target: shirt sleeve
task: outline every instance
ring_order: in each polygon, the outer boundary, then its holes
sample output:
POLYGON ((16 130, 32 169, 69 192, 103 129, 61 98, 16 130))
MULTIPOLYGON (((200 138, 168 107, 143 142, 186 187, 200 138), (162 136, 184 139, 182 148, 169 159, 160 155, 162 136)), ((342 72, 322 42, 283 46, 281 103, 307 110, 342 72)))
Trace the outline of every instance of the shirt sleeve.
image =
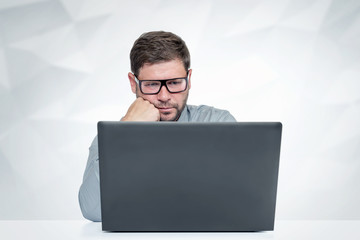
POLYGON ((89 149, 89 155, 86 168, 84 174, 83 178, 83 182, 80 188, 79 193, 79 202, 82 213, 85 218, 92 221, 97 221, 95 222, 101 221, 101 215, 100 192, 100 188, 99 167, 98 144, 97 136, 95 137, 89 149))

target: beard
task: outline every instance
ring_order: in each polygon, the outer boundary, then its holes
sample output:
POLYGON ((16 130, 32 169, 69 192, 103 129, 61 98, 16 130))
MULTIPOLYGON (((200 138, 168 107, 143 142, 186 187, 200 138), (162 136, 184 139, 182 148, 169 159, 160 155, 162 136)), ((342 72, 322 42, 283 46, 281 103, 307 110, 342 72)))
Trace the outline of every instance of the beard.
POLYGON ((188 96, 188 94, 187 92, 186 96, 181 104, 182 105, 177 104, 167 105, 162 105, 162 104, 159 106, 156 104, 153 105, 157 108, 161 107, 160 108, 170 107, 174 109, 175 109, 175 113, 171 118, 171 112, 166 112, 162 114, 160 114, 160 121, 176 121, 180 118, 181 114, 184 109, 185 108, 188 96))
MULTIPOLYGON (((152 104, 158 109, 159 108, 171 108, 175 110, 175 113, 171 112, 166 112, 160 113, 160 121, 176 121, 180 118, 181 114, 185 107, 187 102, 189 91, 186 91, 184 98, 180 104, 173 102, 170 101, 166 102, 159 101, 153 102, 148 101, 152 104)), ((136 97, 143 97, 138 94, 138 91, 136 91, 136 97)))

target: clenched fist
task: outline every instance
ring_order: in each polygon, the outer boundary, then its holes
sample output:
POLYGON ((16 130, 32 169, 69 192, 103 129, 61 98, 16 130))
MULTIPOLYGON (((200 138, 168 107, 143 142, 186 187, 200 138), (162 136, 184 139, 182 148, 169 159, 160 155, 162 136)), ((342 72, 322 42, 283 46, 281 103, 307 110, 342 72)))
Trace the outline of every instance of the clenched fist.
POLYGON ((122 121, 159 121, 160 119, 160 113, 159 111, 153 104, 146 100, 145 100, 139 96, 132 104, 129 108, 126 114, 121 120, 122 121))

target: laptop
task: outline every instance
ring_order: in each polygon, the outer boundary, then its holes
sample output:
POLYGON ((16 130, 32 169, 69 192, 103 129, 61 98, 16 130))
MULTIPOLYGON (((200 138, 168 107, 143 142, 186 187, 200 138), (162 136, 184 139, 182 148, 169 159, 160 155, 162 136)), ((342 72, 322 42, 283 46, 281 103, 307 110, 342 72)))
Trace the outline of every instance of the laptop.
POLYGON ((269 231, 274 229, 274 223, 282 125, 278 122, 254 123, 190 123, 168 122, 114 122, 100 121, 98 125, 98 136, 102 225, 102 231, 137 232, 165 231, 170 232, 208 232, 269 231))

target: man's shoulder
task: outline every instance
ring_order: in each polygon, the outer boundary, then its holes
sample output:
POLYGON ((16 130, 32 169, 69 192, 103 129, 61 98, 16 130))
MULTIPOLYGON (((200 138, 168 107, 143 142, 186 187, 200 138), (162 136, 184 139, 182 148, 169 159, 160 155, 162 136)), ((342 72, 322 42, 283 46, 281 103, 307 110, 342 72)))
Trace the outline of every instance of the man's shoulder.
POLYGON ((193 113, 213 113, 217 114, 225 112, 229 112, 227 110, 219 109, 212 106, 204 105, 187 105, 189 111, 193 113))
POLYGON ((189 116, 189 121, 192 122, 235 122, 236 120, 227 110, 219 109, 211 106, 203 105, 197 105, 199 106, 191 105, 187 105, 187 108, 189 116))

